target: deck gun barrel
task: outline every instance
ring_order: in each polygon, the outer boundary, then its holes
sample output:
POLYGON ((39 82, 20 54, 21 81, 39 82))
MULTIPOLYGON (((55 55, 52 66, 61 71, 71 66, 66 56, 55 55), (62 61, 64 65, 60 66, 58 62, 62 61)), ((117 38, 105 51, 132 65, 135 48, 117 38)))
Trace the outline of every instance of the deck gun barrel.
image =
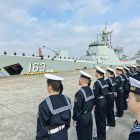
POLYGON ((56 53, 57 54, 59 54, 59 51, 55 51, 47 47, 43 46, 44 47, 56 53))

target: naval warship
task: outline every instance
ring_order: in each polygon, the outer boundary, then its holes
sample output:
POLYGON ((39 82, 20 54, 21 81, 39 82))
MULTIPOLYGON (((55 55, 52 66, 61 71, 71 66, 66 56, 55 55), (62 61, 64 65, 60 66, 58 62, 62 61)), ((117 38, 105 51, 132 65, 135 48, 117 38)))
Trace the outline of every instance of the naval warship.
POLYGON ((140 49, 135 55, 135 57, 133 58, 135 58, 137 63, 140 64, 140 49))
POLYGON ((25 53, 21 56, 14 53, 14 55, 8 55, 5 51, 4 54, 0 54, 0 76, 1 76, 22 75, 23 73, 42 72, 64 71, 65 71, 81 69, 90 69, 95 68, 98 64, 98 66, 103 67, 109 66, 109 67, 121 65, 129 65, 136 64, 135 60, 128 57, 127 55, 123 54, 123 49, 122 47, 118 47, 114 48, 109 42, 108 36, 110 35, 110 41, 111 43, 111 35, 113 31, 109 32, 107 30, 107 24, 106 24, 104 29, 101 34, 97 34, 97 41, 90 43, 87 51, 85 55, 82 55, 80 59, 69 58, 68 56, 68 52, 64 50, 59 51, 55 51, 51 49, 44 46, 42 46, 48 49, 49 49, 55 53, 55 56, 52 58, 49 56, 46 57, 42 55, 41 48, 39 48, 39 57, 31 56, 25 56, 25 53), (98 38, 98 36, 101 36, 101 39, 98 38))

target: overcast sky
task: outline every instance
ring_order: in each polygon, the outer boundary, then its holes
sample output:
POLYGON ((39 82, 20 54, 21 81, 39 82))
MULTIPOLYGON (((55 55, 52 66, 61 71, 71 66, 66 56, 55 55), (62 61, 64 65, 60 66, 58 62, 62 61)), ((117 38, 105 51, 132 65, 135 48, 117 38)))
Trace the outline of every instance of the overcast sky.
POLYGON ((43 55, 48 56, 46 55, 54 56, 54 53, 42 47, 43 46, 48 47, 54 50, 66 50, 69 52, 69 56, 77 58, 86 53, 89 43, 94 42, 98 37, 94 34, 100 33, 105 28, 105 24, 107 21, 107 30, 109 31, 113 30, 112 39, 112 44, 115 48, 117 45, 117 41, 119 47, 124 47, 126 54, 130 56, 134 56, 136 52, 140 49, 140 1, 138 0, 74 0, 10 0, 0 0, 0 54, 3 54, 4 51, 11 55, 16 51, 19 56, 24 52, 25 54, 31 56, 33 53, 38 56, 38 50, 41 46, 43 55))

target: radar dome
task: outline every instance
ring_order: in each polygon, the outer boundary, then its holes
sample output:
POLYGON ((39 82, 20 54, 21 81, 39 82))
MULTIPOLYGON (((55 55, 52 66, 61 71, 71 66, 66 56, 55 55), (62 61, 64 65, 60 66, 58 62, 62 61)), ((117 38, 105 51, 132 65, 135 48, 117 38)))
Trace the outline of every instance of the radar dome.
POLYGON ((102 33, 105 33, 103 34, 107 33, 107 30, 103 30, 102 33))

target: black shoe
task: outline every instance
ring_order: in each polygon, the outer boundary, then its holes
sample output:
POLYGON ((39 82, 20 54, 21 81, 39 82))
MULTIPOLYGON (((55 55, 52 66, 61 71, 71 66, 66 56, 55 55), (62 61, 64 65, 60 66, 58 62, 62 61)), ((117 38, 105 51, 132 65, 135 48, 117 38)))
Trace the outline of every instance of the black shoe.
POLYGON ((106 140, 106 138, 98 139, 97 137, 93 137, 93 140, 106 140))
POLYGON ((115 125, 111 126, 113 125, 106 124, 106 126, 111 127, 115 127, 115 125))
POLYGON ((116 117, 121 117, 123 116, 113 115, 116 117))

